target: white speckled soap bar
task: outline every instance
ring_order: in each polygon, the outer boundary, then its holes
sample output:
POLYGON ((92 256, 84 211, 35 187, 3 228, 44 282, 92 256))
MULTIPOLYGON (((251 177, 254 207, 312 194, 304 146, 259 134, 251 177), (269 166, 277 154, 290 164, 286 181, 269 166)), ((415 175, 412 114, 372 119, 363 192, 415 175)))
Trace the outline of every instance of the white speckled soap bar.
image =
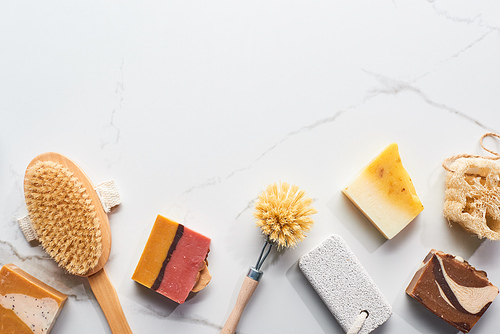
POLYGON ((343 238, 337 235, 331 235, 319 245, 300 258, 299 263, 300 269, 344 330, 347 332, 362 311, 367 311, 368 315, 359 333, 369 333, 386 321, 392 315, 392 308, 386 299, 346 243, 343 238))
POLYGON ((55 322, 67 299, 67 296, 27 273, 20 268, 13 264, 6 264, 0 270, 0 333, 33 334, 49 334, 55 322))

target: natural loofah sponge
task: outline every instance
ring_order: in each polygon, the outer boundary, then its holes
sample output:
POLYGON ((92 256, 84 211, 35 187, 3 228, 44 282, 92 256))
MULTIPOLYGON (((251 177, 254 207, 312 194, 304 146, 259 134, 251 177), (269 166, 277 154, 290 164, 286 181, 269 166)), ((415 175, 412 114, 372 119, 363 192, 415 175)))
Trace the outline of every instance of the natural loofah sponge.
POLYGON ((481 238, 485 237, 492 240, 500 240, 500 164, 490 159, 478 158, 459 158, 450 167, 446 182, 447 188, 445 192, 444 215, 448 220, 458 223, 467 231, 476 235, 481 238))
POLYGON ((85 188, 69 169, 58 163, 51 161, 39 161, 26 171, 25 180, 25 199, 32 225, 38 236, 40 243, 47 253, 57 262, 59 266, 65 268, 70 274, 84 275, 96 266, 102 253, 102 244, 99 218, 85 188))

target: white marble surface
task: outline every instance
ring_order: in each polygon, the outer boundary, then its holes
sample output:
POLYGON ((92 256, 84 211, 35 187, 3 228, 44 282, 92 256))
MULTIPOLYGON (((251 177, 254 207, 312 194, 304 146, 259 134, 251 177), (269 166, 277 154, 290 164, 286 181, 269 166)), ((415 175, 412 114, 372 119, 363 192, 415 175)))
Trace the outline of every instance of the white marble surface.
MULTIPOLYGON (((64 274, 39 247, 31 247, 24 239, 14 219, 25 214, 22 185, 23 175, 28 162, 39 153, 57 150, 79 163, 95 183, 114 178, 124 202, 110 217, 114 245, 106 269, 116 288, 134 333, 218 333, 233 305, 247 268, 255 262, 263 240, 252 218, 254 199, 268 184, 281 180, 297 184, 315 199, 315 225, 306 240, 296 248, 279 255, 274 252, 264 265, 264 276, 240 323, 239 333, 342 333, 340 328, 297 268, 298 258, 333 232, 342 235, 395 309, 393 315, 376 333, 457 333, 403 293, 420 261, 432 247, 462 256, 487 273, 493 283, 500 285, 500 242, 481 241, 448 224, 442 216, 445 172, 441 166, 443 159, 456 153, 483 153, 477 140, 484 132, 500 130, 500 2, 492 0, 455 0, 251 1, 71 1, 4 1, 0 2, 0 265, 12 262, 71 296, 52 333, 110 333, 107 324, 86 280, 64 274), (130 279, 157 213, 168 216, 212 238, 210 268, 214 278, 208 287, 180 306, 137 285, 130 279), (389 142, 398 142, 403 160, 426 210, 395 238, 387 242, 339 192, 361 168, 389 142)), ((472 332, 494 333, 500 325, 500 301, 494 302, 472 332)), ((500 143, 487 139, 487 145, 500 151, 500 143)))

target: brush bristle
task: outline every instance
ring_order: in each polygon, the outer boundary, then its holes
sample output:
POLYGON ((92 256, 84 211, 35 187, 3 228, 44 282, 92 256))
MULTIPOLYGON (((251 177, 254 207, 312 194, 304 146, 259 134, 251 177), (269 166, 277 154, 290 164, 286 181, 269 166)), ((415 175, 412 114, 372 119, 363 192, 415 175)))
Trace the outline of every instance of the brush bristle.
POLYGON ((62 267, 72 274, 83 275, 96 266, 102 252, 102 247, 100 223, 91 200, 85 188, 69 169, 55 162, 49 161, 40 161, 27 170, 25 184, 25 196, 31 222, 39 238, 40 243, 47 253, 62 267))
POLYGON ((312 199, 305 196, 305 191, 299 190, 298 186, 284 183, 270 185, 259 197, 254 215, 257 220, 257 224, 270 241, 278 246, 278 249, 293 247, 305 238, 305 233, 309 231, 313 224, 313 221, 310 215, 315 214, 316 210, 311 207, 312 199))

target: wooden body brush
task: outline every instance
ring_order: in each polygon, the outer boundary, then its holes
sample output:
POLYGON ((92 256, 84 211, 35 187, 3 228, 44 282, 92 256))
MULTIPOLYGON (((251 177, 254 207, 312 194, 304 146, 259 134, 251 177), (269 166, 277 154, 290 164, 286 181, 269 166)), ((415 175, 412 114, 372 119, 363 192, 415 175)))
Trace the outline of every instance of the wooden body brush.
POLYGON ((261 229, 262 233, 267 237, 259 257, 255 266, 250 268, 248 273, 244 280, 235 305, 226 322, 222 329, 221 333, 225 334, 234 333, 241 317, 243 311, 258 285, 263 273, 260 269, 263 263, 269 254, 273 245, 277 246, 278 250, 294 247, 299 242, 305 238, 305 232, 309 231, 314 221, 309 216, 317 212, 310 206, 313 201, 309 198, 305 197, 305 192, 300 190, 297 186, 284 183, 270 185, 259 197, 254 215, 257 220, 257 224, 261 229))
POLYGON ((112 332, 121 334, 132 333, 124 314, 116 292, 105 271, 104 266, 109 257, 111 246, 111 233, 108 218, 100 202, 99 198, 90 180, 78 166, 66 157, 56 153, 44 153, 34 158, 27 167, 24 183, 25 198, 32 227, 45 251, 63 268, 72 274, 88 278, 92 290, 106 317, 112 332))

